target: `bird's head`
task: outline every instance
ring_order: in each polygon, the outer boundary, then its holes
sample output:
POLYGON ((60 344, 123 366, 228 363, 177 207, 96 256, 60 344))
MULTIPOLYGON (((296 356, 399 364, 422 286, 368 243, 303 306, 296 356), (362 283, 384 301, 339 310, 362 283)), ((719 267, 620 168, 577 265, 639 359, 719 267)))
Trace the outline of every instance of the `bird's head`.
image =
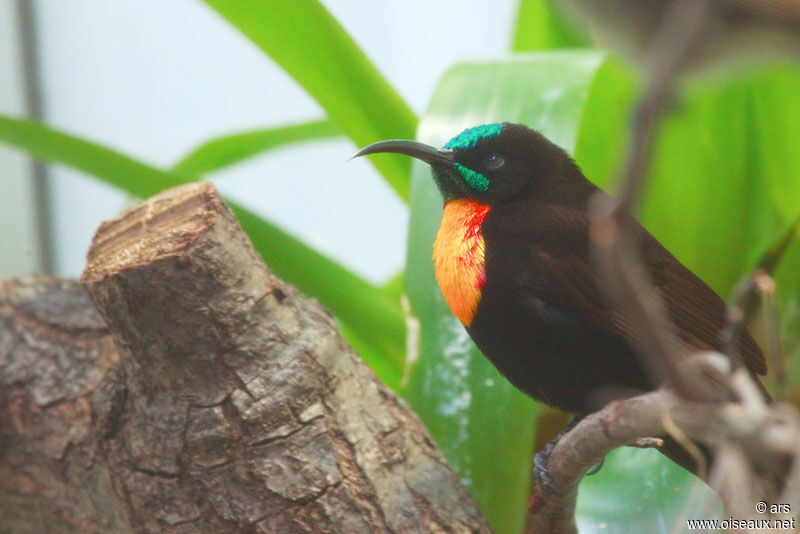
POLYGON ((440 149, 419 142, 407 140, 387 140, 368 145, 356 153, 354 157, 378 153, 399 153, 414 157, 429 164, 436 182, 445 202, 463 198, 475 200, 488 205, 497 205, 516 198, 522 191, 537 181, 548 177, 553 171, 553 165, 560 159, 569 159, 563 151, 537 132, 523 125, 510 123, 494 123, 476 126, 465 130, 450 140, 440 149))

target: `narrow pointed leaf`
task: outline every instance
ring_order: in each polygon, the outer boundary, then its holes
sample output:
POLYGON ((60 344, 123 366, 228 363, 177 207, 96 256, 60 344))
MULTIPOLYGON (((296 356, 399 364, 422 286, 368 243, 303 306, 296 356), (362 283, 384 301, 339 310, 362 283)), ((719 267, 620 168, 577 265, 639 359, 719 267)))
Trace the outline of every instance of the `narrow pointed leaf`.
MULTIPOLYGON (((318 0, 204 0, 276 62, 303 87, 322 107, 332 122, 359 147, 382 139, 414 137, 417 119, 414 113, 334 18, 318 0)), ((370 159, 402 199, 408 200, 409 160, 398 155, 370 159)))
MULTIPOLYGON (((297 286, 300 290, 317 298, 356 333, 361 341, 372 344, 387 361, 381 368, 388 383, 398 383, 403 368, 404 334, 404 321, 399 302, 314 250, 246 209, 229 202, 242 226, 276 275, 297 286)), ((144 199, 172 186, 193 181, 188 178, 163 171, 96 144, 49 128, 35 121, 0 116, 0 141, 24 150, 38 158, 64 164, 89 174, 144 199)))
POLYGON ((554 11, 548 0, 520 0, 515 25, 511 48, 514 52, 531 51, 541 51, 557 49, 582 47, 587 44, 586 40, 581 38, 576 30, 570 27, 565 20, 562 13, 554 11))
POLYGON ((306 123, 239 133, 213 139, 196 148, 171 169, 174 174, 197 177, 239 162, 262 152, 290 144, 306 141, 336 137, 341 134, 338 128, 328 119, 306 123))
MULTIPOLYGON (((800 158, 793 147, 800 131, 800 68, 779 66, 764 68, 714 84, 694 84, 686 89, 674 111, 666 117, 659 131, 641 218, 647 227, 681 260, 722 295, 726 296, 735 282, 755 265, 766 250, 784 234, 800 212, 800 158)), ((601 185, 613 188, 625 153, 630 112, 635 102, 636 78, 621 65, 610 61, 600 70, 591 91, 576 150, 576 159, 588 176, 601 185)))

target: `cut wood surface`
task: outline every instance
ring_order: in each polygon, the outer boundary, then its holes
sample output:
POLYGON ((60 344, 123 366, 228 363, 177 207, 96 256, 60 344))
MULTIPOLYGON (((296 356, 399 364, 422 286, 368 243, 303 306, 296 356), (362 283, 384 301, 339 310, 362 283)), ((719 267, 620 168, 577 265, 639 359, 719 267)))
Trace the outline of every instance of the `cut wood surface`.
POLYGON ((7 532, 315 532, 490 532, 488 525, 410 408, 385 387, 340 338, 328 312, 271 274, 212 185, 203 183, 178 187, 141 203, 100 227, 89 252, 82 283, 37 277, 0 283, 0 532, 7 532))

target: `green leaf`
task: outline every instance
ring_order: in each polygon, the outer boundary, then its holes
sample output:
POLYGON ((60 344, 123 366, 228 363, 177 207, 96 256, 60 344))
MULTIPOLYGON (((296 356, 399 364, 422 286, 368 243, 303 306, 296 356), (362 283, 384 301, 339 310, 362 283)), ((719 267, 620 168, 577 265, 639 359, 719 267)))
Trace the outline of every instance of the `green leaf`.
POLYGON ((574 48, 587 45, 587 41, 578 35, 578 33, 565 22, 561 13, 554 12, 547 0, 520 0, 516 20, 511 49, 516 52, 527 51, 540 51, 564 48, 574 48))
MULTIPOLYGON (((666 117, 658 133, 640 220, 673 254, 725 297, 736 281, 756 265, 762 254, 782 236, 800 214, 800 159, 795 148, 800 141, 800 70, 792 66, 772 66, 714 84, 691 84, 680 96, 675 111, 666 117)), ((633 470, 626 462, 607 463, 598 475, 582 482, 577 513, 583 526, 604 524, 603 532, 670 532, 679 508, 663 506, 674 503, 676 494, 687 496, 691 481, 679 468, 654 454, 651 461, 637 460, 633 470), (631 514, 633 498, 637 506, 631 514), (653 495, 656 500, 644 505, 653 495)), ((599 70, 591 88, 580 129, 575 155, 586 176, 600 185, 616 183, 627 145, 629 117, 637 99, 637 80, 631 71, 610 60, 599 70)), ((798 339, 798 269, 800 265, 800 246, 791 247, 778 268, 778 297, 789 320, 783 330, 798 339)), ((704 500, 705 511, 691 512, 691 517, 706 518, 720 517, 708 492, 697 491, 689 504, 704 500)))
MULTIPOLYGON (((383 379, 390 383, 398 384, 404 364, 405 324, 399 301, 388 296, 382 289, 376 288, 337 264, 256 215, 232 202, 228 202, 246 233, 276 275, 297 286, 300 290, 317 298, 356 333, 360 341, 370 343, 387 360, 381 367, 383 379)), ((66 165, 95 176, 136 196, 144 198, 154 195, 167 188, 194 180, 157 169, 109 149, 49 128, 35 121, 0 116, 0 140, 28 152, 34 156, 66 165)))
POLYGON ((384 291, 389 295, 399 298, 404 294, 404 271, 400 271, 387 282, 383 286, 384 291))
POLYGON ((585 175, 596 184, 610 191, 621 168, 628 141, 628 128, 639 85, 636 75, 627 67, 610 55, 597 72, 589 91, 587 104, 582 118, 575 149, 575 158, 585 175))
MULTIPOLYGON (((753 81, 752 116, 756 136, 754 146, 757 157, 754 165, 757 171, 754 177, 755 187, 762 191, 758 196, 762 205, 752 207, 759 212, 757 219, 761 228, 770 227, 772 235, 776 235, 800 215, 800 154, 797 149, 800 144, 800 102, 797 97, 800 86, 800 70, 794 65, 777 66, 762 73, 753 81)), ((797 407, 800 396, 800 275, 800 239, 796 235, 778 264, 775 274, 782 342, 788 369, 788 397, 797 407)))
POLYGON ((94 143, 54 130, 36 121, 25 119, 16 119, 0 114, 0 140, 25 151, 38 158, 61 163, 97 177, 138 197, 145 198, 172 186, 192 181, 174 176, 94 143))
MULTIPOLYGON (((412 177, 410 234, 405 279, 413 313, 421 322, 421 356, 411 369, 410 379, 403 393, 426 424, 446 456, 457 470, 481 509, 498 532, 519 532, 523 526, 533 453, 536 407, 533 401, 512 387, 477 350, 444 301, 435 279, 431 257, 432 246, 441 216, 442 202, 426 165, 415 165, 412 177)), ((564 148, 572 150, 587 88, 603 58, 599 54, 584 52, 534 54, 496 63, 464 64, 452 68, 439 83, 429 108, 420 125, 420 141, 440 145, 467 126, 496 121, 523 122, 539 129, 564 148)))
POLYGON ((174 174, 197 177, 243 160, 265 151, 298 142, 336 137, 341 134, 337 127, 331 122, 326 119, 313 122, 239 133, 213 139, 196 148, 171 169, 174 174))
MULTIPOLYGON (((800 158, 792 148, 800 130, 800 108, 796 96, 800 90, 800 71, 793 67, 769 67, 713 85, 692 85, 684 93, 675 112, 666 117, 658 133, 641 220, 676 256, 723 296, 727 295, 734 283, 754 266, 765 250, 779 238, 794 221, 800 211, 800 158)), ((609 62, 600 70, 591 91, 576 150, 576 160, 589 178, 601 185, 615 183, 627 142, 628 115, 634 104, 636 85, 634 76, 618 64, 609 62)))
MULTIPOLYGON (((323 108, 332 122, 357 145, 362 146, 382 139, 414 137, 417 121, 416 116, 334 18, 317 0, 205 0, 210 5, 274 60, 306 90, 323 108)), ((409 160, 398 155, 370 159, 402 199, 408 200, 409 160)))
POLYGON ((621 448, 615 450, 605 458, 602 468, 594 475, 585 477, 580 486, 576 520, 581 533, 626 534, 683 532, 682 528, 674 528, 681 517, 712 519, 720 517, 721 506, 717 497, 707 486, 693 475, 671 463, 656 451, 631 448, 621 448))

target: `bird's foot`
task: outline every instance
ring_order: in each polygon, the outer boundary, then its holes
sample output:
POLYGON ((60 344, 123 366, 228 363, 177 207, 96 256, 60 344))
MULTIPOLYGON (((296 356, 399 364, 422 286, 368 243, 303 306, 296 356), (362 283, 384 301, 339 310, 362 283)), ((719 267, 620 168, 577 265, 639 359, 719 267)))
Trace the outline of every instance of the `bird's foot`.
MULTIPOLYGON (((556 439, 549 442, 543 449, 535 454, 534 459, 534 475, 541 485, 545 488, 548 493, 553 494, 560 495, 559 491, 554 488, 548 465, 551 452, 557 443, 556 439)), ((604 464, 605 458, 603 458, 586 472, 586 476, 590 476, 598 473, 604 464)))
POLYGON ((552 478, 549 471, 549 460, 551 453, 562 437, 576 426, 583 416, 577 415, 551 440, 538 452, 534 455, 534 476, 550 494, 561 494, 554 488, 552 478))
POLYGON ((559 495, 560 493, 554 488, 548 466, 550 455, 558 440, 564 432, 562 431, 552 440, 546 444, 544 448, 536 453, 534 457, 534 476, 545 489, 549 493, 559 495))
MULTIPOLYGON (((583 417, 577 416, 568 423, 566 427, 562 430, 551 440, 545 445, 543 449, 536 453, 534 457, 534 476, 547 491, 552 494, 560 494, 553 485, 553 481, 549 469, 549 461, 551 453, 562 437, 573 428, 583 417)), ((603 467, 605 457, 589 469, 586 474, 588 476, 596 474, 603 467)))

